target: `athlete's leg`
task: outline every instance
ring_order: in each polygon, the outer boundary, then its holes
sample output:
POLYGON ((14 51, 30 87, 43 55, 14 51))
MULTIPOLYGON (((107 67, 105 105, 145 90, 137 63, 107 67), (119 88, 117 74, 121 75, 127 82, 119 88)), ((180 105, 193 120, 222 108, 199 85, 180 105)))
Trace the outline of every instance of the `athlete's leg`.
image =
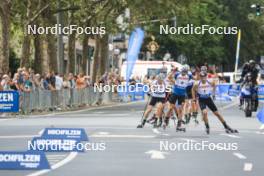
POLYGON ((226 130, 226 132, 231 132, 231 133, 235 132, 235 133, 239 131, 235 130, 234 130, 228 126, 222 115, 220 114, 215 104, 211 98, 209 99, 208 100, 207 105, 209 108, 213 113, 219 120, 222 124, 226 130))
POLYGON ((162 117, 164 106, 162 102, 159 102, 157 105, 156 114, 156 118, 157 116, 156 121, 157 122, 157 120, 159 120, 159 124, 157 126, 157 123, 156 124, 155 122, 156 127, 160 127, 162 123, 162 117))
POLYGON ((209 134, 210 132, 208 117, 208 112, 206 108, 207 107, 206 100, 204 99, 199 99, 199 105, 202 112, 202 118, 204 122, 206 129, 206 133, 209 134))

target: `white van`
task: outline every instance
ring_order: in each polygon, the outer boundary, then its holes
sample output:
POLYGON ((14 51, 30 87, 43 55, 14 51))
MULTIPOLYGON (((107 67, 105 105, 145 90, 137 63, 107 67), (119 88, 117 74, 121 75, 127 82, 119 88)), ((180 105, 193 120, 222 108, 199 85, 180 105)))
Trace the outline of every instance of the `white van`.
MULTIPOLYGON (((163 61, 142 61, 138 60, 135 64, 133 69, 132 76, 138 76, 141 78, 148 76, 156 75, 162 72, 164 72, 164 70, 166 70, 166 74, 171 71, 171 70, 173 66, 178 68, 179 69, 183 68, 181 64, 177 62, 163 61), (165 68, 167 69, 164 69, 165 68)), ((121 71, 121 76, 125 78, 126 78, 127 63, 126 61, 122 64, 121 71)))
POLYGON ((225 80, 225 82, 230 84, 234 84, 238 81, 239 81, 241 77, 241 73, 236 73, 236 76, 234 72, 225 72, 223 73, 218 73, 218 76, 221 77, 225 80))

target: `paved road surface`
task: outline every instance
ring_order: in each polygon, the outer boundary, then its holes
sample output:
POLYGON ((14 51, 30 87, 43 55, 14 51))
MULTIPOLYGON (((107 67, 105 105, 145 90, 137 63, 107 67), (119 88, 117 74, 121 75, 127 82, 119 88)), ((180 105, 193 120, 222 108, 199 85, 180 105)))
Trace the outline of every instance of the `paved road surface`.
POLYGON ((198 176, 210 175, 219 176, 239 176, 248 175, 263 176, 264 142, 264 133, 259 131, 260 123, 254 118, 245 118, 236 105, 220 103, 221 111, 225 117, 227 122, 233 127, 238 129, 241 133, 232 135, 225 134, 221 124, 210 114, 211 135, 205 135, 204 127, 201 123, 197 126, 192 122, 187 127, 187 133, 176 133, 172 121, 169 128, 165 131, 161 129, 154 130, 148 125, 143 129, 136 129, 135 127, 139 122, 145 103, 143 102, 137 102, 119 106, 100 108, 67 113, 54 114, 42 116, 35 116, 12 119, 0 119, 0 150, 27 150, 27 141, 38 135, 40 131, 46 127, 76 127, 85 129, 92 143, 105 143, 106 147, 106 151, 87 151, 84 153, 47 153, 47 158, 52 166, 52 170, 32 171, 0 171, 0 176, 36 176, 40 175, 59 176, 76 176, 93 175, 102 176, 107 175, 120 176, 129 175, 133 176, 137 175, 142 176, 150 175, 155 176, 165 175, 198 176), (222 150, 211 151, 207 148, 201 151, 193 150, 186 151, 180 150, 160 151, 160 144, 167 142, 172 147, 180 143, 191 143, 201 144, 202 142, 216 144, 223 143, 226 145, 237 145, 237 150, 220 151, 222 150))

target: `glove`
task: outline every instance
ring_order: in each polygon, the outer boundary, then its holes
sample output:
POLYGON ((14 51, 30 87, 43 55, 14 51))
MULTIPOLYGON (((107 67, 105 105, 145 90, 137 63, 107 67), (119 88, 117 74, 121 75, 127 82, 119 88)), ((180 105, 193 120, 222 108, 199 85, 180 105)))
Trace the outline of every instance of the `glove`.
POLYGON ((213 94, 212 98, 215 102, 216 99, 216 96, 214 95, 213 94))

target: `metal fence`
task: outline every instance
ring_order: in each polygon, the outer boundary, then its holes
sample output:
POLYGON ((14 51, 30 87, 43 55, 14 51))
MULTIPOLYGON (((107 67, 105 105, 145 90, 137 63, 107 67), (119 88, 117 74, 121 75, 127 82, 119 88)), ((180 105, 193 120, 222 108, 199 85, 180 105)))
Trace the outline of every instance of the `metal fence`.
POLYGON ((90 88, 80 89, 71 89, 53 90, 55 91, 47 90, 36 90, 29 92, 21 92, 20 97, 20 107, 21 111, 25 113, 29 113, 33 111, 41 111, 61 109, 68 109, 74 107, 82 106, 87 105, 91 105, 111 102, 113 98, 113 93, 111 92, 94 92, 94 88, 92 87, 88 87, 90 88))

